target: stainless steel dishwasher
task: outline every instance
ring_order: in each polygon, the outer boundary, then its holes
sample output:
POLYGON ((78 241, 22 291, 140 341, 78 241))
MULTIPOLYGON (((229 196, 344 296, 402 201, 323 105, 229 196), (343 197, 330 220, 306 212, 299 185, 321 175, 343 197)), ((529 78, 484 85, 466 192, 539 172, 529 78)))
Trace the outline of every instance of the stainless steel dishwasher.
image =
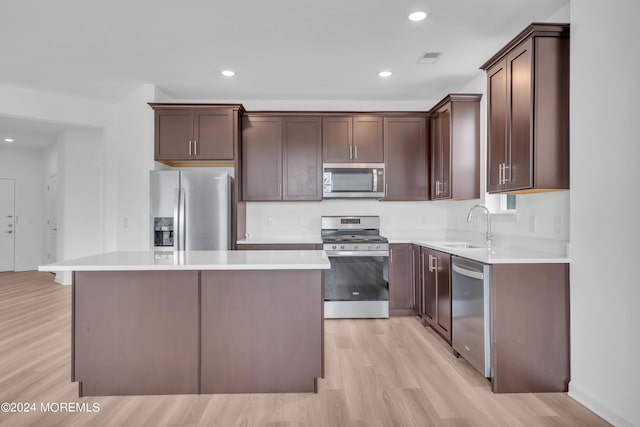
POLYGON ((456 256, 452 256, 452 345, 456 356, 461 356, 487 378, 491 378, 491 347, 490 324, 490 266, 456 256))

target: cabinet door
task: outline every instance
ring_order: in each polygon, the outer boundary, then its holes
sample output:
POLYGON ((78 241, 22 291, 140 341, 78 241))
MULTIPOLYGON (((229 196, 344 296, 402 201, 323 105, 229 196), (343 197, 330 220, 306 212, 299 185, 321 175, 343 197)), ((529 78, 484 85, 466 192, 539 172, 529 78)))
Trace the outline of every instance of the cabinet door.
POLYGON ((449 341, 451 341, 451 290, 450 267, 450 254, 434 251, 433 255, 436 259, 434 264, 435 270, 434 274, 436 281, 437 307, 436 311, 437 315, 436 319, 435 326, 443 336, 449 341))
POLYGON ((282 119, 278 117, 245 117, 243 121, 242 167, 243 177, 243 197, 245 201, 259 201, 282 200, 282 119))
POLYGON ((385 200, 426 200, 427 192, 427 180, 426 139, 425 135, 426 119, 419 117, 403 118, 384 118, 384 140, 385 178, 386 187, 385 200))
POLYGON ((436 316, 436 307, 437 295, 436 276, 433 267, 434 263, 433 258, 433 251, 423 247, 421 250, 422 275, 423 283, 423 295, 422 299, 423 303, 422 318, 431 325, 435 324, 436 316))
POLYGON ((532 160, 533 142, 531 125, 533 120, 532 114, 533 108, 532 85, 532 41, 528 40, 518 47, 506 57, 508 71, 507 75, 508 93, 510 97, 508 104, 510 108, 509 115, 510 121, 509 160, 506 171, 506 188, 510 190, 531 188, 533 183, 532 176, 532 160))
POLYGON ((433 157, 439 162, 439 175, 438 177, 439 183, 436 199, 446 199, 451 198, 451 103, 449 103, 438 112, 439 136, 437 148, 437 157, 433 157))
POLYGON ((330 163, 351 162, 353 155, 353 119, 350 117, 323 117, 322 122, 323 129, 322 132, 322 140, 323 154, 322 158, 324 163, 330 163))
POLYGON ((190 110, 180 109, 174 110, 155 111, 155 159, 160 160, 183 160, 190 159, 192 155, 193 131, 193 115, 190 110))
POLYGON ((305 117, 284 117, 283 122, 283 167, 284 187, 283 200, 322 200, 322 133, 320 117, 307 116, 305 117))
POLYGON ((507 98, 507 74, 506 61, 503 60, 487 70, 488 82, 488 108, 487 115, 488 131, 487 154, 487 192, 494 192, 500 191, 504 188, 501 182, 502 174, 502 169, 507 160, 508 123, 507 98))
POLYGON ((194 144, 193 151, 195 159, 206 160, 233 160, 234 154, 233 110, 228 110, 221 109, 204 112, 194 111, 194 144))
POLYGON ((380 163, 384 161, 383 152, 383 124, 382 117, 376 116, 353 116, 353 161, 359 163, 380 163))
POLYGON ((390 244, 389 269, 389 306, 390 310, 407 309, 413 309, 415 305, 415 299, 413 277, 411 269, 412 261, 411 244, 390 244))
POLYGON ((422 299, 422 274, 421 253, 419 245, 411 245, 411 249, 412 261, 411 265, 412 273, 412 278, 414 290, 415 311, 417 315, 421 315, 423 306, 422 299))

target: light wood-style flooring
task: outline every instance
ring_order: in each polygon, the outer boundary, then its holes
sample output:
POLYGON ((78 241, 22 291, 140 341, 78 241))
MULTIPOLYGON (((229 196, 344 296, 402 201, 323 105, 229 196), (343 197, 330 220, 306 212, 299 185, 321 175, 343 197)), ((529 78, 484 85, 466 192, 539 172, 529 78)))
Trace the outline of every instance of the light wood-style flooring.
POLYGON ((0 273, 0 402, 36 403, 38 410, 33 413, 0 413, 0 426, 271 426, 561 426, 604 426, 608 424, 565 394, 493 394, 488 383, 463 360, 454 357, 450 348, 432 331, 423 327, 417 318, 409 317, 384 320, 327 320, 325 324, 326 378, 320 380, 318 394, 184 395, 77 398, 78 384, 70 382, 70 326, 71 288, 55 284, 50 273, 23 272, 19 273, 0 273), (97 402, 101 411, 92 413, 44 413, 40 411, 40 402, 97 402))

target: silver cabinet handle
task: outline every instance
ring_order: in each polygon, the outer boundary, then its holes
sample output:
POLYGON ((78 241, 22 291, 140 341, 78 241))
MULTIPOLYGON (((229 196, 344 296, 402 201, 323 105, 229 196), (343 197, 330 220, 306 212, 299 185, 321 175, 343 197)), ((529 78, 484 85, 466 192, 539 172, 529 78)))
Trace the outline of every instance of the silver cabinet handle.
POLYGON ((425 278, 423 273, 424 271, 424 253, 421 252, 421 266, 420 270, 421 288, 422 304, 422 308, 421 312, 425 310, 426 305, 425 284, 425 278))
POLYGON ((390 249, 390 255, 389 262, 392 263, 393 261, 393 249, 390 249))
POLYGON ((188 142, 188 148, 189 156, 192 156, 192 142, 190 139, 188 142))
POLYGON ((430 255, 429 256, 429 272, 433 272, 436 271, 437 267, 437 257, 430 255))
POLYGON ((353 158, 353 147, 351 144, 349 147, 349 159, 352 160, 353 158))
POLYGON ((501 164, 503 163, 499 164, 499 181, 498 183, 499 185, 502 184, 502 172, 503 164, 501 164))
POLYGON ((358 156, 357 145, 354 145, 354 157, 357 161, 358 156))
POLYGON ((197 140, 194 140, 194 156, 197 156, 198 152, 197 147, 197 140))
POLYGON ((511 170, 510 166, 505 163, 503 167, 503 183, 510 182, 511 182, 511 170), (507 170, 509 173, 509 178, 507 178, 506 173, 507 175, 507 170))
POLYGON ((412 294, 412 305, 415 309, 416 304, 415 285, 415 261, 414 257, 413 250, 411 250, 411 287, 413 291, 412 294))

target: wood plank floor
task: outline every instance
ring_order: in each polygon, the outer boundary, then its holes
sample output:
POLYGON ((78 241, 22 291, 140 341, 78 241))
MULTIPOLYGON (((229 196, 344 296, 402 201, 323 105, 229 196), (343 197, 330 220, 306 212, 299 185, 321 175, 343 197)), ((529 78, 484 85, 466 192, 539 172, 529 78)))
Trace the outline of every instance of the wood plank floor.
POLYGON ((38 410, 32 413, 0 413, 0 426, 258 426, 606 426, 606 422, 564 394, 524 394, 502 395, 492 394, 488 383, 464 361, 453 357, 451 350, 434 332, 421 326, 417 318, 394 318, 386 320, 326 320, 326 378, 319 381, 319 394, 186 395, 77 398, 77 383, 70 383, 70 288, 53 283, 50 273, 23 272, 19 273, 0 273, 0 402, 35 402, 38 410), (41 412, 40 403, 83 402, 99 404, 99 412, 85 413, 41 412))

